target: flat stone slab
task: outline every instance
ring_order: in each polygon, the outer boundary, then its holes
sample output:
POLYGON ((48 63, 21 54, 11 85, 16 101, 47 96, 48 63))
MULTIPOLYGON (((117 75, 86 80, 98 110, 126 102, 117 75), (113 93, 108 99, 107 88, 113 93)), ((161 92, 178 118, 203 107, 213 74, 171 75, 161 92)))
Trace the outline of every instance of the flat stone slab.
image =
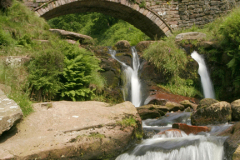
POLYGON ((134 128, 123 128, 117 124, 127 116, 138 117, 136 108, 132 104, 131 102, 126 102, 112 106, 106 103, 93 101, 83 102, 77 102, 59 101, 61 102, 41 103, 34 104, 34 108, 35 112, 30 115, 17 125, 18 132, 12 136, 8 136, 1 138, 0 136, 0 159, 5 159, 5 157, 10 157, 18 159, 59 159, 62 157, 69 158, 73 157, 83 159, 95 159, 104 155, 121 151, 129 145, 129 143, 132 139, 134 128))
POLYGON ((9 130, 14 125, 23 117, 23 114, 21 109, 17 104, 16 102, 11 99, 10 99, 4 94, 2 90, 0 90, 0 135, 5 131, 9 130))

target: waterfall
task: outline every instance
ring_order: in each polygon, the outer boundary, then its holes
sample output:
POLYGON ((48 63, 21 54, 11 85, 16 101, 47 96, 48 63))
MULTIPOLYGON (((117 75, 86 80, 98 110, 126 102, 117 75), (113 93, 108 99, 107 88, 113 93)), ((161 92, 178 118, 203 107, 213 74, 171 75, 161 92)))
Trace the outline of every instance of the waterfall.
POLYGON ((140 63, 138 55, 136 50, 135 47, 133 47, 131 48, 132 54, 132 63, 133 67, 131 67, 127 65, 123 62, 116 58, 116 51, 111 49, 109 49, 109 52, 113 58, 119 62, 123 68, 123 79, 124 85, 122 91, 123 89, 123 94, 124 100, 127 100, 127 97, 130 96, 131 101, 135 107, 137 107, 141 106, 141 84, 138 75, 138 71, 140 67, 140 63))
POLYGON ((193 51, 191 55, 192 58, 196 61, 197 61, 197 62, 199 66, 198 72, 201 78, 201 82, 203 89, 205 99, 206 98, 211 98, 215 99, 215 95, 214 91, 210 78, 207 68, 205 63, 204 58, 195 51, 193 51))
POLYGON ((190 119, 191 113, 181 112, 183 113, 169 113, 157 120, 155 119, 151 119, 143 120, 143 130, 147 131, 150 133, 155 132, 156 134, 147 139, 144 139, 131 150, 118 156, 115 160, 224 160, 224 148, 223 144, 227 137, 216 136, 216 134, 225 130, 232 125, 220 125, 216 127, 210 125, 211 131, 207 133, 205 132, 201 132, 197 135, 191 134, 188 135, 184 132, 180 130, 171 128, 173 123, 181 123, 186 122, 190 119))

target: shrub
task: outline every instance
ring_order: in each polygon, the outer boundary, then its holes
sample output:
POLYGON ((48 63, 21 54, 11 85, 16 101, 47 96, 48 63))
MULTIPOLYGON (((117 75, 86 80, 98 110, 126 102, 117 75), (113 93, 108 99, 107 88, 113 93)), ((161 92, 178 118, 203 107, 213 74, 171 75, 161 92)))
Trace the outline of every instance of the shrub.
POLYGON ((61 98, 75 101, 84 100, 90 100, 94 94, 93 90, 89 88, 90 83, 92 82, 96 82, 101 85, 101 79, 97 80, 98 76, 98 75, 97 71, 100 69, 98 60, 93 56, 93 53, 84 49, 79 49, 77 45, 66 44, 63 49, 64 54, 65 56, 64 61, 65 67, 61 76, 61 81, 63 85, 63 89, 61 91, 61 98))
POLYGON ((187 63, 187 57, 183 50, 178 48, 176 45, 174 39, 173 41, 174 36, 173 38, 165 38, 162 40, 158 42, 156 42, 150 45, 149 48, 144 51, 143 57, 147 60, 153 64, 168 77, 174 76, 178 76, 179 75, 181 70, 185 69, 185 67, 187 63))
POLYGON ((64 57, 62 53, 57 51, 57 50, 52 49, 48 49, 44 51, 41 51, 33 57, 33 58, 28 66, 29 73, 29 77, 28 79, 30 86, 30 94, 31 98, 34 98, 34 100, 39 101, 44 101, 54 99, 57 94, 62 87, 62 82, 61 84, 59 76, 62 72, 63 68, 63 61, 64 57))

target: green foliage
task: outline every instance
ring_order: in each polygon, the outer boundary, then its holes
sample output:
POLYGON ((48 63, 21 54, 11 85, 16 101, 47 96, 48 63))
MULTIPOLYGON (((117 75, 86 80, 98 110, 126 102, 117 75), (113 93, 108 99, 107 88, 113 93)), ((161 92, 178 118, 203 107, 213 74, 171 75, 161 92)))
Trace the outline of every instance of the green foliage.
POLYGON ((93 12, 95 13, 77 14, 71 14, 54 18, 48 21, 49 25, 53 28, 57 28, 72 31, 91 36, 92 37, 98 42, 94 44, 106 46, 113 46, 117 41, 122 40, 127 40, 129 41, 131 45, 135 45, 139 42, 150 38, 146 36, 146 35, 136 28, 128 23, 122 20, 119 20, 110 16, 93 12))
POLYGON ((31 97, 33 98, 37 101, 44 101, 54 99, 57 94, 62 87, 59 76, 62 72, 63 68, 63 63, 64 55, 60 52, 57 51, 59 50, 48 49, 47 50, 41 51, 33 57, 28 66, 29 72, 29 76, 28 80, 30 85, 30 89, 31 97))
POLYGON ((203 98, 203 96, 201 92, 197 90, 194 84, 193 80, 189 79, 185 79, 187 80, 181 78, 177 76, 174 80, 170 80, 170 82, 168 84, 164 85, 158 85, 161 87, 165 89, 174 94, 176 94, 189 97, 199 97, 203 98))
POLYGON ((103 85, 101 81, 101 79, 96 80, 99 76, 97 72, 100 68, 98 65, 98 61, 93 55, 93 53, 88 51, 84 49, 79 49, 77 45, 70 45, 70 44, 64 46, 63 51, 65 55, 64 61, 65 67, 62 74, 61 79, 62 84, 63 82, 63 88, 61 91, 61 96, 65 99, 70 99, 74 101, 79 100, 90 100, 94 94, 93 90, 89 88, 89 86, 91 82, 95 82, 99 84, 99 85, 103 85))
POLYGON ((180 73, 181 70, 185 69, 185 67, 187 63, 187 57, 183 50, 178 48, 173 39, 175 37, 170 37, 172 38, 165 38, 162 40, 158 42, 156 42, 150 45, 149 48, 144 51, 143 57, 147 60, 153 64, 161 71, 167 76, 171 77, 172 76, 177 77, 180 73))
POLYGON ((140 4, 139 5, 140 8, 146 8, 146 1, 144 0, 142 0, 140 4))
POLYGON ((4 84, 12 88, 10 93, 5 93, 9 98, 14 100, 20 107, 22 110, 24 116, 26 116, 33 112, 32 103, 29 98, 28 96, 28 92, 25 91, 25 88, 26 90, 28 84, 26 82, 27 76, 25 67, 12 67, 5 65, 1 62, 0 67, 0 83, 4 84))
POLYGON ((132 25, 124 21, 120 20, 119 21, 119 22, 114 25, 101 35, 102 36, 98 38, 99 44, 100 45, 107 46, 111 46, 113 45, 120 40, 125 40, 129 41, 132 46, 137 44, 139 42, 144 40, 151 39, 139 30, 132 25))
POLYGON ((132 126, 130 127, 135 127, 136 125, 136 119, 135 121, 134 117, 128 117, 130 118, 125 118, 121 120, 123 121, 119 121, 116 123, 120 125, 124 128, 125 127, 132 126))
POLYGON ((221 46, 224 48, 224 52, 228 54, 231 58, 227 65, 231 70, 234 81, 234 85, 238 90, 240 86, 240 29, 239 31, 240 25, 240 11, 238 7, 237 9, 233 10, 230 15, 226 17, 225 21, 221 24, 219 32, 222 36, 221 42, 221 46))
POLYGON ((14 44, 14 41, 8 31, 5 31, 0 28, 0 48, 3 46, 8 46, 12 44, 13 42, 14 44))

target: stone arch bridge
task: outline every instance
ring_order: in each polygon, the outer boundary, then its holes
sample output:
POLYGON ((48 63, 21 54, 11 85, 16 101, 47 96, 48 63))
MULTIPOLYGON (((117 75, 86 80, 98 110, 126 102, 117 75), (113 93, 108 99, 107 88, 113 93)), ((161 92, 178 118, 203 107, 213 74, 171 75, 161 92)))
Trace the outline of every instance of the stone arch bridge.
POLYGON ((24 0, 24 3, 35 11, 37 15, 38 15, 48 20, 49 19, 62 15, 73 13, 90 12, 98 12, 106 14, 126 21, 133 25, 142 31, 152 39, 171 35, 171 31, 178 28, 188 28, 194 25, 202 26, 210 22, 214 21, 214 19, 227 13, 233 8, 238 5, 240 5, 240 0, 24 0), (146 4, 144 6, 141 4, 146 4), (142 8, 139 6, 143 6, 142 8))
POLYGON ((140 30, 153 39, 158 37, 167 36, 171 35, 171 29, 169 25, 161 18, 159 14, 147 7, 140 7, 138 2, 132 2, 129 0, 54 0, 46 2, 39 7, 35 8, 35 13, 40 16, 47 20, 59 16, 72 13, 91 12, 98 12, 112 16, 126 21, 133 25, 140 30))

